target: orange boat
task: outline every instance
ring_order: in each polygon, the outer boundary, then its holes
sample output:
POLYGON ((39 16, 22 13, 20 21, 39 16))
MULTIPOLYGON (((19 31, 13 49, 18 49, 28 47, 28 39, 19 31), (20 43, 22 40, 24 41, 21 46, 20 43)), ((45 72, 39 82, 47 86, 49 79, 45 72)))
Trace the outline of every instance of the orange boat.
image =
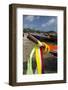
POLYGON ((57 57, 57 45, 48 44, 50 49, 50 53, 55 56, 57 57))
POLYGON ((56 51, 57 49, 57 45, 49 44, 47 45, 50 47, 50 51, 56 51))

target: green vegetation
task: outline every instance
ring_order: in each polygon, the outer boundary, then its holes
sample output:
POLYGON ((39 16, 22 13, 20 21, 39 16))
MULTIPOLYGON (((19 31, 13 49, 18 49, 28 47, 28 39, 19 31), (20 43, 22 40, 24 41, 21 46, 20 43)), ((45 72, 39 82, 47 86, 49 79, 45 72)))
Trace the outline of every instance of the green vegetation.
POLYGON ((58 34, 54 31, 46 31, 34 29, 26 28, 24 28, 23 31, 24 33, 31 32, 42 33, 47 33, 50 34, 48 33, 53 34, 53 33, 58 34))

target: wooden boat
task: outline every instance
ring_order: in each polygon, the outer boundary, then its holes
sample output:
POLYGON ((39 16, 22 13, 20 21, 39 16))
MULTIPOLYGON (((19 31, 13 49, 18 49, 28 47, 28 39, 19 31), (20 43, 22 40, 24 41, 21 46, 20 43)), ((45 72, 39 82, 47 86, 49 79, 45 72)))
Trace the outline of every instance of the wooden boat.
MULTIPOLYGON (((43 39, 41 40, 45 39, 44 40, 48 42, 47 44, 48 44, 48 45, 50 49, 50 53, 55 56, 57 57, 57 45, 55 44, 49 43, 50 42, 49 41, 50 40, 52 40, 47 37, 43 36, 42 34, 42 36, 38 35, 36 35, 29 33, 28 37, 26 38, 30 38, 29 39, 37 44, 37 40, 38 40, 42 41, 39 39, 43 39), (49 39, 48 40, 48 41, 47 41, 47 39, 47 38, 49 39)), ((53 43, 54 43, 55 42, 53 42, 53 43)), ((52 42, 52 41, 51 41, 51 42, 52 42)))

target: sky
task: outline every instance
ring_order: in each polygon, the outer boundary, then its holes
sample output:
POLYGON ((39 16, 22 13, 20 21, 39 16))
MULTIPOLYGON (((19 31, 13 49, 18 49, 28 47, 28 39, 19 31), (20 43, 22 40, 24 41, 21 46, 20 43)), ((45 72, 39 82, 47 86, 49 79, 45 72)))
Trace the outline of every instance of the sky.
POLYGON ((24 28, 28 28, 42 31, 57 31, 57 16, 42 16, 28 15, 23 15, 23 26, 24 28))

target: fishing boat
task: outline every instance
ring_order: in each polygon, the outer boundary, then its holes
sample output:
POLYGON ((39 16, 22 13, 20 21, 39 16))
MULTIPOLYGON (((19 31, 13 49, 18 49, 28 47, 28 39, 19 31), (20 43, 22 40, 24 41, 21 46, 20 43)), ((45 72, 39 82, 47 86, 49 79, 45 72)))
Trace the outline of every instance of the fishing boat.
POLYGON ((50 42, 57 43, 57 37, 52 35, 48 35, 40 34, 34 33, 36 34, 32 33, 30 34, 39 40, 44 42, 47 41, 45 42, 50 42))
MULTIPOLYGON (((46 43, 49 46, 50 50, 49 53, 46 54, 46 53, 43 53, 43 62, 44 62, 44 73, 56 73, 57 72, 57 45, 56 44, 52 44, 52 43, 46 43)), ((38 40, 42 41, 39 38, 42 38, 43 39, 43 38, 48 38, 48 39, 51 38, 48 35, 46 36, 42 34, 36 34, 36 33, 29 33, 27 37, 30 40, 36 44, 38 43, 38 40), (39 38, 38 38, 39 35, 39 38)), ((33 68, 34 68, 34 70, 37 68, 35 66, 36 66, 36 64, 35 61, 33 60, 33 68)), ((44 45, 41 47, 44 48, 44 45)), ((47 41, 47 39, 46 40, 47 41)), ((49 41, 48 42, 49 42, 49 41)), ((45 42, 44 43, 45 43, 45 42)), ((46 47, 45 47, 46 48, 46 47)))

